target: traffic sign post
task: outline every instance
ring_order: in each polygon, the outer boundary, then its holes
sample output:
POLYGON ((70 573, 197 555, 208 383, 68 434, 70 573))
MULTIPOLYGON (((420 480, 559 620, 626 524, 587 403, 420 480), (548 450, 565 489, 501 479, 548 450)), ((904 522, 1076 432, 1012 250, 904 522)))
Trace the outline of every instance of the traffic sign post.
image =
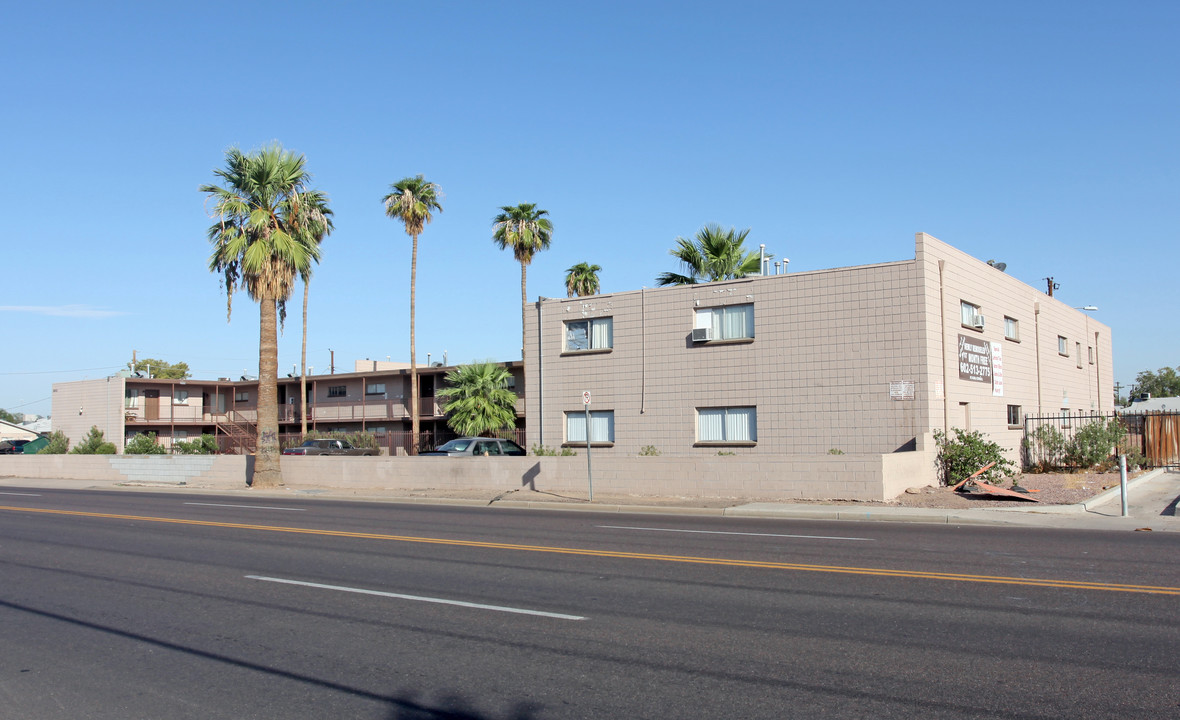
POLYGON ((592 476, 591 453, 591 426, 590 411, 591 395, 590 391, 584 391, 583 398, 585 413, 585 423, 588 479, 588 500, 593 503, 593 487, 592 476))

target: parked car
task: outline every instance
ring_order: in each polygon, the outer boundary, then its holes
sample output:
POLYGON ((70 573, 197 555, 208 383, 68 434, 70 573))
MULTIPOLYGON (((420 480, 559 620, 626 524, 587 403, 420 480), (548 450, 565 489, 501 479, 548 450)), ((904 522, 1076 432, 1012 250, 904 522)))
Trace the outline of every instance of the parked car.
POLYGON ((336 439, 310 439, 304 441, 300 446, 286 449, 282 451, 283 455, 311 456, 316 455, 374 456, 379 452, 375 449, 354 447, 348 441, 336 439))
POLYGON ((23 453, 23 446, 32 441, 29 440, 20 439, 13 439, 9 440, 4 440, 0 441, 0 454, 19 454, 23 453))
POLYGON ((516 456, 523 456, 528 453, 519 445, 511 440, 483 437, 460 437, 452 440, 440 446, 433 451, 421 453, 426 456, 499 456, 503 455, 516 456))

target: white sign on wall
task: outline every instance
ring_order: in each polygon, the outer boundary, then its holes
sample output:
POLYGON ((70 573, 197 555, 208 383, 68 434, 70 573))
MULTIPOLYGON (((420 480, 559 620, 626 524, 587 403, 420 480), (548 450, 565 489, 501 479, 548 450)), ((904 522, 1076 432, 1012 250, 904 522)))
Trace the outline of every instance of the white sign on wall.
POLYGON ((1001 397, 1005 394, 1003 386, 1004 378, 1002 356, 1002 349, 1000 343, 991 342, 992 356, 992 375, 993 397, 1001 397))

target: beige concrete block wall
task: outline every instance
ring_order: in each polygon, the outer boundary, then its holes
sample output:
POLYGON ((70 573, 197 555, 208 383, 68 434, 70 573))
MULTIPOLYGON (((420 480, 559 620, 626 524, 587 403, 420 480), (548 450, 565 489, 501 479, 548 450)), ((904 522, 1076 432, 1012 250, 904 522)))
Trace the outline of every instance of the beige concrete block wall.
POLYGON ((614 410, 615 445, 600 450, 603 456, 636 456, 644 446, 653 445, 664 455, 710 456, 721 450, 756 456, 789 453, 824 453, 833 448, 848 453, 892 452, 927 428, 929 408, 918 400, 890 400, 890 382, 908 381, 923 388, 929 379, 920 344, 922 333, 922 279, 914 261, 892 263, 579 298, 544 300, 528 328, 529 365, 527 398, 531 440, 555 448, 565 441, 565 414, 582 412, 582 391, 592 392, 592 410, 614 410), (697 407, 756 406, 758 442, 756 447, 695 447, 697 407), (752 342, 694 344, 690 338, 695 309, 753 303, 756 335, 752 342), (564 353, 564 321, 612 317, 614 344, 608 353, 564 353))
POLYGON ((1083 312, 923 232, 916 235, 916 258, 924 277, 925 316, 931 338, 924 353, 937 382, 942 382, 945 356, 945 402, 934 388, 929 407, 935 427, 944 427, 944 412, 948 426, 980 431, 1005 448, 1010 459, 1018 460, 1023 426, 1010 427, 1007 421, 1008 404, 1020 406, 1022 415, 1055 414, 1068 407, 1071 412, 1109 412, 1112 408, 1112 344, 1110 328, 1083 312), (960 379, 958 369, 958 340, 959 334, 1000 345, 1003 364, 1003 396, 995 396, 992 385, 960 379), (978 306, 986 319, 983 331, 962 326, 960 313, 962 300, 978 306), (1005 316, 1018 322, 1018 341, 1005 338, 1005 316), (1058 354, 1058 335, 1066 338, 1068 356, 1058 354), (1078 368, 1077 342, 1081 344, 1081 364, 1078 368), (940 315, 940 286, 943 296, 940 315), (1088 349, 1093 348, 1093 364, 1088 349))
POLYGON ((117 376, 92 380, 54 384, 51 403, 51 425, 53 430, 62 432, 70 439, 71 447, 82 441, 92 427, 97 426, 104 434, 105 439, 115 444, 121 453, 124 445, 124 403, 125 379, 117 376))
POLYGON ((21 455, 6 457, 3 467, 4 477, 50 480, 55 479, 90 481, 99 484, 179 484, 215 489, 240 489, 246 487, 247 457, 231 455, 203 456, 135 456, 113 455, 66 455, 21 455))

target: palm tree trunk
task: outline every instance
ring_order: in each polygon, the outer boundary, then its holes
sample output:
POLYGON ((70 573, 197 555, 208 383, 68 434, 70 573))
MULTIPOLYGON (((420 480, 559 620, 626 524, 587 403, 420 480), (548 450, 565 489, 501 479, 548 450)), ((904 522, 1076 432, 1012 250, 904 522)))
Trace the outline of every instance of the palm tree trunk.
POLYGON ((307 312, 309 288, 308 279, 304 279, 304 286, 303 309, 303 323, 301 357, 300 372, 301 377, 300 384, 301 394, 300 392, 301 437, 306 437, 307 433, 306 376, 306 355, 307 333, 307 312))
POLYGON ((419 422, 419 414, 418 381, 416 361, 415 328, 416 272, 416 262, 418 251, 418 237, 416 233, 412 237, 412 251, 410 301, 410 333, 411 377, 411 442, 410 455, 416 455, 418 450, 419 422))
POLYGON ((260 302, 260 325, 259 370, 257 414, 258 443, 252 485, 256 488, 278 487, 282 485, 278 431, 277 380, 277 314, 276 303, 273 297, 263 297, 260 302))
POLYGON ((525 358, 525 334, 527 323, 527 309, 526 265, 523 261, 521 264, 521 287, 522 305, 521 309, 522 317, 522 337, 521 360, 523 365, 525 358))

